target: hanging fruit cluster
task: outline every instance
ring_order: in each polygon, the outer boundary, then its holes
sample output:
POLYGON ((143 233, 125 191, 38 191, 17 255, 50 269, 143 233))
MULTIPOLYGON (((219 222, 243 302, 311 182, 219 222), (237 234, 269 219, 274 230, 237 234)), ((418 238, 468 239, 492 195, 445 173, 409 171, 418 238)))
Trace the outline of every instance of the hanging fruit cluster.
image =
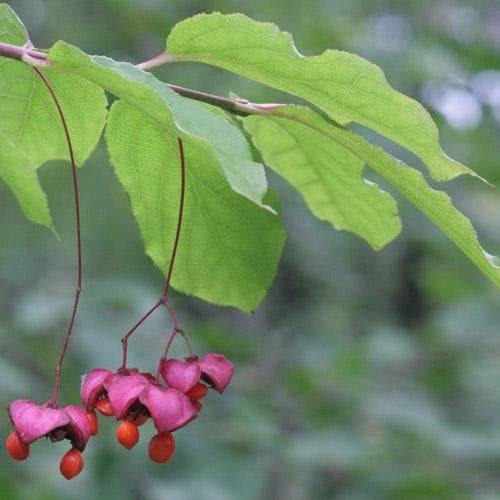
POLYGON ((210 387, 222 393, 231 380, 234 369, 234 365, 221 355, 210 353, 199 359, 195 356, 190 356, 184 361, 172 359, 164 359, 160 362, 158 378, 149 373, 142 373, 135 369, 120 369, 115 373, 99 368, 92 370, 82 378, 81 398, 88 415, 92 434, 97 434, 98 428, 96 409, 105 416, 113 416, 122 423, 117 427, 116 434, 118 442, 128 449, 134 448, 140 438, 139 427, 151 418, 158 432, 150 440, 148 453, 152 461, 162 463, 170 459, 175 450, 175 439, 171 433, 192 421, 202 409, 201 399, 205 397, 210 387))
POLYGON ((115 372, 101 368, 94 369, 82 377, 81 396, 83 407, 75 405, 59 406, 58 399, 62 368, 77 312, 82 284, 82 258, 80 228, 80 211, 78 185, 71 135, 62 109, 52 86, 40 69, 33 68, 45 85, 55 104, 64 130, 71 162, 76 224, 77 276, 73 306, 60 357, 55 370, 55 385, 52 398, 43 404, 27 399, 14 400, 8 407, 9 417, 15 430, 6 438, 6 450, 15 461, 28 459, 31 444, 42 437, 46 437, 53 441, 69 440, 72 448, 64 454, 60 462, 60 472, 67 479, 72 479, 82 471, 84 464, 82 454, 90 438, 98 433, 98 419, 95 409, 105 416, 114 416, 120 423, 116 432, 117 441, 128 449, 134 448, 140 438, 139 427, 151 418, 157 431, 149 443, 149 457, 153 462, 164 463, 174 455, 176 441, 171 433, 193 420, 202 409, 201 399, 206 395, 210 386, 222 394, 232 377, 235 366, 222 355, 210 353, 200 359, 192 353, 191 345, 182 329, 168 300, 169 287, 181 231, 185 191, 185 162, 182 139, 178 139, 181 170, 180 200, 178 220, 172 252, 162 294, 157 301, 122 339, 123 357, 121 367, 115 372), (127 340, 151 314, 163 305, 167 309, 173 324, 173 329, 158 365, 156 376, 133 368, 127 368, 127 340), (186 339, 189 355, 184 361, 169 359, 168 354, 171 345, 178 332, 186 339))
POLYGON ((202 409, 201 399, 205 397, 210 387, 222 393, 230 382, 235 366, 222 355, 209 353, 202 358, 191 355, 184 361, 162 358, 159 365, 158 378, 149 373, 144 373, 134 368, 121 368, 115 372, 100 368, 94 369, 82 377, 81 398, 84 407, 73 405, 59 407, 51 401, 40 405, 31 400, 15 400, 9 406, 9 415, 15 430, 7 437, 6 446, 9 455, 16 460, 25 460, 29 456, 30 444, 42 437, 47 437, 53 441, 68 439, 73 447, 61 458, 60 470, 65 479, 71 479, 81 472, 84 464, 82 454, 90 437, 97 434, 99 426, 96 410, 106 416, 113 416, 121 422, 116 431, 116 436, 119 443, 128 449, 134 448, 140 438, 139 427, 151 419, 158 432, 150 439, 148 451, 149 458, 156 463, 166 463, 175 453, 175 440, 172 433, 193 420, 202 409))

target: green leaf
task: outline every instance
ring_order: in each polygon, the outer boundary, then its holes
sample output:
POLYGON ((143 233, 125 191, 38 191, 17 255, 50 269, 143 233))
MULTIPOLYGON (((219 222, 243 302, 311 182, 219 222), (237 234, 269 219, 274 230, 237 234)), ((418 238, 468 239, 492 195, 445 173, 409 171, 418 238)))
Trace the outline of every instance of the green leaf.
POLYGON ((166 269, 172 246, 178 206, 178 156, 176 142, 177 136, 183 136, 189 169, 185 225, 189 228, 182 238, 188 242, 179 251, 172 283, 175 288, 217 304, 235 306, 246 311, 254 309, 272 282, 284 241, 284 232, 277 217, 253 202, 261 200, 266 187, 261 165, 252 161, 249 147, 238 129, 217 113, 213 113, 203 105, 183 98, 149 74, 127 63, 117 63, 108 58, 87 56, 76 48, 59 41, 50 51, 49 57, 54 67, 67 74, 87 78, 121 99, 113 107, 106 133, 109 152, 118 177, 130 196, 132 207, 148 254, 162 270, 166 269))
MULTIPOLYGON (((217 304, 235 306, 245 311, 251 311, 256 307, 272 282, 281 253, 285 235, 278 218, 274 215, 234 192, 220 170, 214 150, 206 142, 192 140, 184 133, 186 160, 186 188, 184 220, 172 282, 176 289, 217 304)), ((150 116, 124 100, 120 100, 112 106, 105 135, 112 163, 119 179, 129 195, 133 211, 146 247, 146 252, 161 269, 166 270, 173 243, 179 208, 180 171, 176 129, 160 124, 150 116)))
POLYGON ((22 22, 8 4, 1 3, 0 6, 0 41, 6 43, 21 46, 26 43, 29 39, 27 31, 22 22))
POLYGON ((362 177, 364 162, 355 155, 309 127, 300 123, 280 117, 250 116, 242 119, 246 130, 251 134, 253 142, 260 151, 266 164, 291 183, 303 196, 312 213, 320 219, 328 221, 337 229, 347 230, 363 238, 375 249, 379 249, 396 237, 401 229, 401 223, 397 213, 397 204, 389 194, 379 189, 377 185, 365 181, 362 177))
POLYGON ((364 138, 353 132, 340 126, 330 123, 317 113, 307 107, 299 106, 283 106, 273 110, 273 114, 308 127, 317 134, 334 141, 348 152, 354 154, 398 190, 417 208, 433 222, 494 284, 500 287, 500 259, 486 252, 480 245, 475 231, 469 219, 457 210, 446 193, 435 190, 429 186, 420 172, 408 166, 396 159, 381 148, 371 145, 364 138))
POLYGON ((219 167, 224 173, 234 191, 262 206, 267 187, 263 165, 253 162, 249 146, 239 129, 217 113, 213 113, 203 104, 180 96, 153 76, 127 63, 119 63, 105 57, 86 55, 77 48, 63 42, 57 42, 49 53, 49 59, 56 68, 70 75, 77 75, 99 85, 106 90, 145 112, 159 124, 175 125, 178 131, 190 134, 193 138, 210 146, 216 156, 219 167))
POLYGON ((387 82, 381 68, 353 54, 329 49, 319 56, 305 57, 298 52, 289 33, 280 31, 275 24, 257 22, 241 14, 225 15, 214 13, 194 16, 177 24, 168 37, 166 51, 172 61, 193 61, 215 65, 266 85, 300 97, 322 109, 334 120, 343 125, 353 122, 366 126, 413 152, 425 163, 434 180, 448 180, 465 173, 477 176, 472 170, 448 158, 440 148, 437 128, 427 111, 417 102, 395 91, 387 82))
MULTIPOLYGON (((0 148, 10 150, 8 162, 6 152, 2 155, 6 161, 2 169, 2 178, 12 185, 7 179, 15 179, 16 174, 36 178, 35 169, 47 161, 54 159, 69 159, 68 148, 63 128, 55 105, 45 85, 29 66, 17 61, 0 58, 0 148), (22 162, 15 159, 22 158, 22 162)), ((101 89, 95 85, 80 78, 70 78, 54 70, 43 70, 56 94, 63 110, 71 136, 77 165, 83 164, 97 144, 105 123, 106 111, 106 99, 101 89)), ((27 217, 33 221, 51 227, 50 215, 45 202, 39 205, 40 216, 35 216, 36 206, 28 210, 28 206, 33 204, 32 195, 42 201, 40 186, 37 181, 32 183, 33 191, 26 190, 14 192, 27 217)))
POLYGON ((49 208, 45 194, 41 188, 36 172, 30 159, 23 156, 21 152, 0 137, 0 178, 4 180, 20 204, 23 211, 27 219, 50 228, 52 225, 49 208))
MULTIPOLYGON (((0 157, 2 161, 0 176, 10 187, 28 219, 51 228, 52 223, 46 198, 39 183, 35 169, 50 159, 69 159, 68 148, 63 128, 55 104, 46 87, 30 66, 18 61, 0 57, 0 157)), ((103 91, 96 85, 78 77, 70 78, 54 69, 43 69, 44 73, 56 93, 64 113, 71 136, 77 165, 81 165, 95 148, 105 123, 107 102, 103 91)), ((0 41, 22 45, 28 39, 24 28, 10 8, 0 4, 0 41)))
MULTIPOLYGON (((0 60, 2 71, 0 78, 0 132, 3 138, 9 142, 39 165, 51 159, 69 159, 67 142, 57 109, 46 87, 30 66, 16 60, 0 60)), ((74 150, 76 163, 82 165, 96 146, 105 123, 107 102, 103 92, 98 86, 81 78, 70 78, 57 70, 43 69, 44 74, 49 81, 62 107, 69 129, 74 150)))

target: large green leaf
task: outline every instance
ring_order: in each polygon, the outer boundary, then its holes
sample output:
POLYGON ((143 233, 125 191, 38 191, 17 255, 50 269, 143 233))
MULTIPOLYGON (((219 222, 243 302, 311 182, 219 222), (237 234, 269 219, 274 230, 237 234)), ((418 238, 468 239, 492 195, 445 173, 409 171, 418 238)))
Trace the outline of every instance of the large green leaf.
MULTIPOLYGON (((68 148, 63 128, 56 107, 46 87, 30 66, 18 61, 0 57, 0 156, 2 163, 0 167, 0 177, 9 185, 21 206, 27 218, 51 228, 52 224, 46 198, 37 179, 36 168, 51 159, 69 159, 68 148)), ((95 148, 105 123, 107 102, 103 90, 93 83, 78 77, 69 77, 54 69, 43 69, 44 73, 54 90, 63 109, 71 136, 77 164, 81 165, 95 148)), ((24 28, 15 15, 6 5, 0 5, 0 41, 22 45, 27 40, 24 28)))
MULTIPOLYGON (((406 197, 410 202, 424 214, 497 286, 500 287, 500 259, 486 252, 480 245, 475 231, 469 219, 457 210, 446 193, 435 190, 428 185, 421 173, 396 159, 381 148, 372 145, 359 135, 347 129, 329 122, 320 115, 307 107, 299 106, 281 106, 272 112, 283 120, 289 120, 310 128, 312 134, 320 135, 333 141, 345 149, 347 153, 352 153, 362 160, 406 197)), ((243 119, 251 122, 251 128, 255 128, 255 120, 276 120, 263 116, 243 119)), ((258 148, 259 142, 255 141, 258 148)))
POLYGON ((78 49, 59 41, 50 51, 49 58, 55 68, 68 75, 76 75, 93 82, 120 98, 108 127, 106 135, 112 162, 120 179, 130 196, 134 213, 148 254, 161 269, 165 271, 173 241, 172 237, 176 221, 179 182, 176 176, 178 161, 177 150, 171 151, 177 136, 183 136, 191 174, 187 194, 197 206, 186 210, 185 225, 189 227, 187 248, 180 250, 172 283, 177 289, 215 303, 235 306, 246 311, 253 309, 263 297, 274 276, 284 240, 284 233, 278 218, 269 211, 262 198, 266 188, 263 166, 252 161, 249 147, 239 130, 218 113, 213 113, 204 105, 181 97, 151 75, 127 63, 117 63, 108 58, 87 56, 78 49), (157 183, 164 175, 173 176, 174 183, 157 183), (127 116, 141 123, 127 127, 127 116), (167 160, 171 170, 164 173, 167 160), (120 119, 115 118, 121 108, 120 119))
POLYGON ((401 223, 397 213, 397 206, 394 199, 375 185, 366 181, 362 177, 364 162, 354 154, 302 123, 278 117, 249 116, 243 119, 246 130, 251 134, 253 142, 261 152, 267 165, 290 182, 303 196, 312 213, 321 219, 329 221, 336 229, 345 229, 363 238, 375 249, 379 249, 396 237, 401 229, 401 223))
MULTIPOLYGON (((172 282, 176 289, 220 305, 232 305, 246 311, 252 311, 263 297, 275 274, 285 237, 279 218, 234 192, 225 179, 212 148, 203 141, 194 141, 184 133, 187 171, 184 222, 172 282)), ((106 131, 109 153, 117 175, 130 197, 131 205, 146 247, 146 252, 160 268, 166 270, 173 243, 179 208, 180 170, 176 128, 159 123, 144 112, 121 99, 112 106, 106 131)))
POLYGON ((343 125, 354 122, 364 125, 415 153, 425 163, 435 180, 448 180, 465 173, 476 175, 472 170, 448 158, 440 148, 437 128, 427 111, 417 102, 395 91, 387 82, 381 68, 353 54, 329 49, 319 56, 305 57, 298 52, 289 33, 280 31, 275 24, 257 22, 241 14, 225 15, 214 13, 198 15, 178 23, 169 35, 166 49, 171 61, 196 61, 217 66, 278 89, 303 98, 327 112, 330 118, 343 125))
POLYGON ((13 10, 6 4, 0 4, 0 41, 3 42, 21 46, 28 41, 28 34, 24 26, 13 10))
POLYGON ((195 139, 209 145, 218 160, 219 168, 224 172, 230 185, 236 192, 262 206, 267 187, 263 166, 253 161, 248 143, 238 129, 223 117, 210 111, 201 103, 181 97, 153 76, 127 63, 118 63, 109 58, 97 56, 90 57, 71 45, 59 41, 49 52, 49 58, 54 67, 67 74, 85 78, 99 85, 106 90, 142 110, 160 124, 175 124, 176 128, 191 135, 195 139))
MULTIPOLYGON (((51 97, 42 81, 30 67, 17 61, 4 59, 0 61, 2 71, 0 78, 0 130, 3 137, 35 162, 41 164, 53 158, 69 159, 68 147, 59 115, 51 97)), ((68 125, 75 154, 75 159, 78 165, 82 165, 95 147, 105 124, 107 103, 103 91, 96 85, 81 78, 74 77, 70 78, 57 70, 43 69, 44 73, 51 85, 61 105, 68 125)))

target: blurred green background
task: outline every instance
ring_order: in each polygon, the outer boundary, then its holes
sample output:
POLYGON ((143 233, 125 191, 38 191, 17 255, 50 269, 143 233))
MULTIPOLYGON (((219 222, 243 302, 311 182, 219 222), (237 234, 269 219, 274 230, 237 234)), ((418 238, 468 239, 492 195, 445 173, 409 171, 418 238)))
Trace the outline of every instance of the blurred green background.
MULTIPOLYGON (((222 352, 237 365, 234 381, 222 398, 211 392, 198 419, 177 433, 177 454, 169 465, 151 464, 146 451, 152 424, 142 427, 142 442, 129 452, 114 440, 115 421, 101 419, 101 433, 88 444, 84 473, 69 483, 58 474, 58 463, 68 443, 35 443, 28 461, 14 464, 3 451, 0 457, 0 498, 11 499, 229 500, 376 499, 500 499, 500 294, 458 250, 402 199, 401 212, 405 225, 401 236, 380 253, 373 253, 364 242, 312 218, 298 194, 270 172, 269 183, 280 191, 288 239, 276 281, 258 311, 251 316, 174 293, 171 300, 198 353, 222 352)), ((87 51, 137 63, 159 53, 171 25, 198 12, 243 12, 261 21, 272 21, 293 34, 300 52, 310 56, 330 47, 358 53, 382 67, 392 85, 426 104, 438 122, 445 151, 500 186, 500 5, 497 0, 455 1, 372 0, 210 0, 87 0, 9 1, 24 22, 36 47, 47 47, 60 38, 87 51)), ((56 161, 39 170, 56 221, 58 236, 25 221, 6 185, 0 185, 0 396, 3 408, 15 398, 48 399, 52 390, 53 372, 70 310, 75 277, 72 199, 68 166, 56 161)), ((120 338, 158 296, 163 280, 143 251, 126 197, 113 175, 102 144, 81 172, 85 278, 81 309, 63 377, 61 400, 66 404, 78 401, 79 375, 94 367, 117 368, 121 355, 120 338)), ((477 227, 483 244, 490 253, 500 252, 500 192, 463 177, 444 186, 477 227)), ((290 98, 219 70, 190 64, 162 67, 154 72, 163 80, 225 95, 230 91, 257 102, 290 98)), ((131 364, 152 371, 170 328, 167 316, 158 313, 130 342, 131 364)), ((380 138, 368 135, 418 167, 414 157, 380 138)), ((11 431, 6 411, 0 415, 3 437, 11 431)), ((177 355, 184 355, 179 341, 177 355)))

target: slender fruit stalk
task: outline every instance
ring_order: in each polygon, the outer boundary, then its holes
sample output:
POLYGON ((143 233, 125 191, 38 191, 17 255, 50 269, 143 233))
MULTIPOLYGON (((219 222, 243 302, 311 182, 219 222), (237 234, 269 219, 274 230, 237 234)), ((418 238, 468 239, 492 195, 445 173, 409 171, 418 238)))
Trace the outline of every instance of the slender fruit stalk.
POLYGON ((121 370, 126 370, 128 346, 128 340, 131 336, 161 305, 165 306, 173 322, 173 329, 167 344, 164 356, 167 354, 171 344, 176 335, 181 329, 174 312, 168 301, 168 294, 180 237, 184 210, 185 188, 185 159, 183 143, 182 139, 178 138, 178 142, 181 172, 181 181, 180 198, 178 218, 174 242, 164 285, 161 296, 158 300, 139 320, 127 333, 121 340, 122 344, 122 361, 121 370))
POLYGON ((182 225, 184 208, 185 190, 185 160, 184 149, 182 140, 178 137, 178 142, 181 171, 181 180, 180 197, 178 217, 175 239, 169 264, 169 266, 161 299, 166 302, 168 297, 169 288, 177 251, 182 225))
POLYGON ((185 157, 182 139, 178 138, 181 172, 181 184, 178 219, 175 238, 164 288, 161 299, 160 299, 167 309, 172 320, 173 324, 173 329, 166 346, 162 359, 167 358, 169 350, 176 335, 182 331, 174 312, 168 301, 168 295, 172 273, 180 237, 184 210, 185 192, 185 157))
POLYGON ((76 165, 72 143, 66 119, 58 99, 52 87, 47 79, 40 69, 34 67, 33 69, 43 82, 50 94, 56 107, 64 130, 70 158, 72 172, 75 212, 76 239, 77 255, 77 275, 73 306, 64 342, 61 353, 55 372, 56 377, 54 390, 52 398, 50 402, 51 406, 57 406, 57 400, 60 384, 62 368, 66 352, 68 347, 74 324, 78 307, 82 283, 82 258, 81 235, 80 211, 78 181, 76 170, 76 165))

